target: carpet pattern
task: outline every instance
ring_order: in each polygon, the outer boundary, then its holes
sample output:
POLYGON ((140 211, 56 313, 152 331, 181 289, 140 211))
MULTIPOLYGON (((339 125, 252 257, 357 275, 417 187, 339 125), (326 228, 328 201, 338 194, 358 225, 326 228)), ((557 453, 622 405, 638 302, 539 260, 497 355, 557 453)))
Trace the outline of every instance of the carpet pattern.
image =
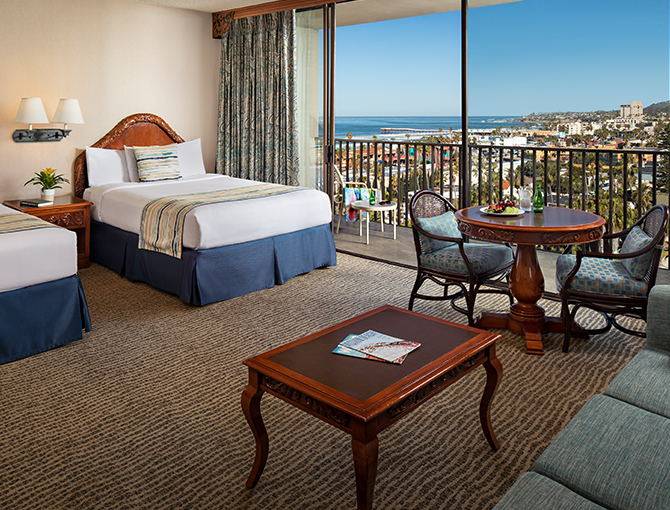
MULTIPOLYGON (((38 355, 0 366, 0 509, 347 509, 356 507, 353 465, 349 436, 269 395, 263 396, 262 411, 270 439, 270 453, 265 470, 256 488, 248 491, 244 485, 254 459, 254 440, 239 406, 247 375, 242 360, 386 303, 406 308, 415 273, 410 270, 339 254, 338 265, 293 278, 284 285, 197 309, 142 283, 133 283, 96 264, 80 273, 90 308, 93 329, 84 339, 38 355)), ((491 451, 478 421, 478 407, 486 376, 483 368, 473 372, 379 435, 379 462, 374 501, 378 509, 490 509, 593 394, 601 392, 644 342, 615 331, 588 340, 573 339, 570 353, 561 353, 562 336, 545 335, 545 356, 526 356, 522 338, 504 331, 497 347, 504 374, 492 407, 492 421, 502 449, 491 451)), ((446 303, 417 301, 415 311, 466 324, 466 320, 446 303)), ((503 311, 508 302, 503 297, 483 295, 477 300, 477 310, 503 311)), ((559 315, 559 304, 542 300, 548 315, 559 315)), ((598 318, 584 314, 580 321, 587 326, 598 318)), ((627 326, 644 328, 644 324, 632 319, 627 326)))

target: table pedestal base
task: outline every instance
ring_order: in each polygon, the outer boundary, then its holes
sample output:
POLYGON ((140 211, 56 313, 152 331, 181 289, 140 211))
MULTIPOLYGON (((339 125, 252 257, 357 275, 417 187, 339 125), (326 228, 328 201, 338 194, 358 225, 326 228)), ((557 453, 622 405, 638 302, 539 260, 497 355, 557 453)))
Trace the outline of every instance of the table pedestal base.
MULTIPOLYGON (((480 317, 474 325, 474 327, 484 329, 504 329, 525 337, 526 343, 526 353, 531 354, 544 355, 542 340, 542 334, 551 333, 565 334, 565 329, 562 319, 558 317, 546 317, 542 308, 538 307, 543 313, 541 319, 535 321, 521 320, 512 313, 499 313, 483 312, 480 317)), ((588 338, 588 334, 584 333, 573 333, 572 337, 579 337, 588 338)), ((576 323, 575 327, 579 327, 576 323)))
POLYGON ((475 328, 490 329, 501 329, 508 330, 525 337, 526 341, 526 352, 529 354, 536 354, 540 355, 544 354, 542 342, 542 335, 546 333, 564 333, 564 326, 561 318, 549 317, 543 317, 542 321, 536 322, 522 322, 513 317, 511 313, 504 314, 484 312, 474 326, 475 328))

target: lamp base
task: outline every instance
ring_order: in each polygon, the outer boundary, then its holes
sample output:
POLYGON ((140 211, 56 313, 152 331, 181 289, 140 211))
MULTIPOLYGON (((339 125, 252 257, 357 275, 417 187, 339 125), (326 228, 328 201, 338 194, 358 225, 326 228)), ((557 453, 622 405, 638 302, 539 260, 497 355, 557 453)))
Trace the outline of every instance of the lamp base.
POLYGON ((13 134, 13 139, 15 143, 34 142, 57 142, 68 136, 72 130, 54 129, 34 129, 32 130, 15 130, 13 134))

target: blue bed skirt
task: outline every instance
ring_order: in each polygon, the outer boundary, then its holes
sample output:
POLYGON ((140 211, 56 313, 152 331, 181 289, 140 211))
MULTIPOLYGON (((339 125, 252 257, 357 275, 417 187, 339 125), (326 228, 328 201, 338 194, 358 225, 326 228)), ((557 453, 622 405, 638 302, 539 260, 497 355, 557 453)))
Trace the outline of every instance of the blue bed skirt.
POLYGON ((54 348, 83 338, 82 330, 91 331, 91 325, 88 307, 81 282, 77 274, 63 279, 27 287, 8 292, 0 293, 0 364, 6 363, 54 348))
POLYGON ((138 249, 138 235, 92 220, 91 231, 91 260, 104 266, 131 280, 145 282, 156 288, 176 295, 184 302, 199 306, 240 296, 280 284, 297 275, 309 272, 320 267, 336 265, 335 244, 329 224, 296 232, 235 245, 203 250, 183 249, 181 260, 164 254, 138 249))

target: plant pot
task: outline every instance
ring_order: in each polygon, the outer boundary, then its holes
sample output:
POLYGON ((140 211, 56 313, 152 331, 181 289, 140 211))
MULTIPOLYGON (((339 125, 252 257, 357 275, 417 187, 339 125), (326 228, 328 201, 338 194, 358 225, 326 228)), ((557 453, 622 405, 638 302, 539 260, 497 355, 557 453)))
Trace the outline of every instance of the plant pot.
POLYGON ((54 200, 55 193, 55 189, 42 189, 41 192, 41 199, 46 201, 53 202, 54 200))

